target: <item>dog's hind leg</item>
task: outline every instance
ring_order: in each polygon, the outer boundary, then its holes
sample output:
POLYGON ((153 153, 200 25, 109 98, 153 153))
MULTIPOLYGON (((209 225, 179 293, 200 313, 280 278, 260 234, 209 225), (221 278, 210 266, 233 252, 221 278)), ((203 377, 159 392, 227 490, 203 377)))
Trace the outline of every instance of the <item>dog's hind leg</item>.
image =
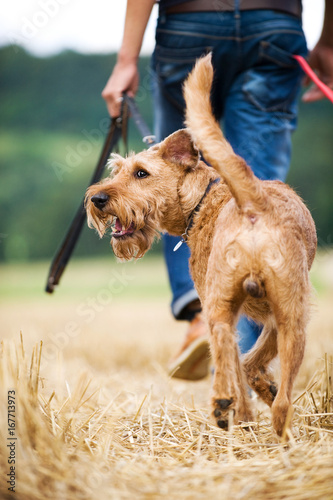
POLYGON ((245 378, 239 357, 238 347, 236 342, 235 331, 236 316, 231 306, 229 301, 219 301, 218 309, 214 308, 213 313, 208 315, 208 320, 210 328, 212 356, 215 370, 214 375, 212 405, 212 415, 219 428, 228 429, 229 415, 229 411, 233 412, 233 418, 235 423, 244 422, 252 420, 252 415, 249 398, 247 391, 245 378))
POLYGON ((269 369, 269 363, 276 357, 278 352, 277 343, 277 331, 275 326, 272 322, 268 320, 264 327, 262 332, 255 345, 250 351, 243 356, 242 362, 248 384, 259 396, 265 403, 271 406, 274 400, 278 390, 272 374, 269 369))
POLYGON ((302 313, 298 317, 290 318, 281 318, 278 322, 278 348, 281 370, 281 377, 280 386, 272 406, 272 416, 273 426, 279 436, 282 436, 286 423, 288 412, 292 410, 291 400, 293 384, 303 359, 305 346, 305 331, 306 323, 302 313))
POLYGON ((278 352, 280 360, 281 372, 280 386, 272 406, 272 417, 273 425, 278 435, 282 435, 287 422, 288 411, 292 411, 291 403, 293 384, 303 359, 305 347, 305 332, 309 316, 310 285, 307 273, 307 268, 303 273, 301 264, 295 272, 294 279, 292 273, 289 273, 290 282, 285 278, 283 285, 280 281, 280 287, 276 287, 275 301, 272 305, 278 332, 277 338, 278 352), (304 279, 299 278, 303 275, 304 279))

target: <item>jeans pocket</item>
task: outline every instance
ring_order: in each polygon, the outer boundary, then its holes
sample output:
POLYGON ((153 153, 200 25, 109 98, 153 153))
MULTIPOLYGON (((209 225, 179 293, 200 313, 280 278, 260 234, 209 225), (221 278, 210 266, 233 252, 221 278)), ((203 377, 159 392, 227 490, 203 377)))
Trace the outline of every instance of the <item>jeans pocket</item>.
MULTIPOLYGON (((294 115, 296 112, 296 101, 300 86, 302 76, 302 72, 292 53, 268 41, 261 41, 259 45, 259 52, 258 63, 251 69, 247 71, 244 77, 243 90, 248 100, 262 111, 280 111, 285 113, 294 115)), ((306 52, 306 47, 303 43, 303 48, 302 53, 306 52)), ((294 53, 300 53, 299 49, 294 53)))
POLYGON ((213 47, 203 46, 188 48, 176 48, 164 47, 157 44, 153 56, 153 66, 158 80, 158 84, 161 88, 165 96, 175 105, 180 109, 184 109, 185 105, 182 93, 182 86, 187 77, 194 65, 197 59, 211 51, 213 47))

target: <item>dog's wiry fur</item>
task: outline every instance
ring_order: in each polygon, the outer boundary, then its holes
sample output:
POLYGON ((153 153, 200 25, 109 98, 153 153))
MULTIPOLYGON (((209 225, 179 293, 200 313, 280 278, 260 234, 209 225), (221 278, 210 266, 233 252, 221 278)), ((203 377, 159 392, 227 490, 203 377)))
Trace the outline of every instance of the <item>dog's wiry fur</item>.
POLYGON ((142 256, 150 247, 158 231, 166 231, 175 235, 183 235, 193 211, 201 199, 210 181, 221 175, 220 183, 214 184, 193 217, 193 223, 188 235, 188 243, 191 250, 190 266, 195 285, 200 297, 210 334, 212 356, 215 369, 213 386, 212 415, 219 427, 227 429, 230 410, 234 413, 234 422, 251 421, 252 414, 246 387, 246 381, 272 409, 273 426, 278 434, 282 435, 290 408, 293 383, 303 358, 306 326, 309 314, 310 286, 308 273, 316 252, 316 231, 311 215, 301 200, 291 188, 278 181, 259 181, 243 159, 236 155, 226 140, 213 116, 209 97, 213 76, 210 57, 206 56, 197 63, 185 86, 188 128, 174 133, 158 145, 129 158, 115 157, 113 175, 101 183, 90 187, 87 193, 86 202, 89 224, 95 226, 101 235, 110 222, 117 218, 116 230, 111 242, 115 255, 125 259, 142 256), (264 324, 264 329, 253 349, 240 360, 235 333, 235 326, 241 312, 264 324), (278 390, 268 365, 279 353, 281 368, 281 382, 278 390), (97 208, 90 198, 101 193, 108 196, 105 206, 97 208), (199 159, 198 147, 203 153, 205 158, 214 168, 208 166, 199 159))

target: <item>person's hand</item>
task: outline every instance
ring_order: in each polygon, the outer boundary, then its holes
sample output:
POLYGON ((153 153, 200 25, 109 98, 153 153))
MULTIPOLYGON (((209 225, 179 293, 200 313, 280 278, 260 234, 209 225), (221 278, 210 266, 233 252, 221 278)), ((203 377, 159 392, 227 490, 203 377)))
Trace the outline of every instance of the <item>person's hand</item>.
MULTIPOLYGON (((333 45, 329 45, 319 41, 315 48, 311 52, 308 60, 309 64, 323 82, 331 88, 333 89, 333 45)), ((316 85, 312 85, 305 93, 302 98, 303 101, 308 102, 312 102, 324 98, 324 95, 316 85)), ((305 79, 305 85, 309 85, 311 81, 308 76, 305 79)))
POLYGON ((106 102, 108 111, 111 117, 116 117, 120 115, 122 95, 126 91, 130 97, 134 97, 138 87, 139 81, 139 74, 136 62, 123 62, 118 60, 108 81, 102 93, 102 96, 106 102))

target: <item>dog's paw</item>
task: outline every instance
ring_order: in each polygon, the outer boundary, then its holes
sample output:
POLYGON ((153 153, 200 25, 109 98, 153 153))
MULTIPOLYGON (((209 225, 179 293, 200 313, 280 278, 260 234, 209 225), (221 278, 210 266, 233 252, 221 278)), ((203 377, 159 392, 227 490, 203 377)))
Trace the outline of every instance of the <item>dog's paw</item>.
POLYGON ((229 412, 232 411, 234 416, 236 412, 234 405, 234 398, 231 397, 230 399, 213 399, 212 405, 213 407, 213 417, 218 427, 227 431, 229 427, 229 412))
POLYGON ((275 381, 273 380, 271 375, 262 369, 246 373, 247 379, 249 385, 268 406, 272 406, 273 403, 278 391, 278 387, 275 381))
POLYGON ((222 429, 227 431, 231 422, 237 425, 243 422, 249 422, 253 420, 253 417, 250 405, 248 403, 245 398, 242 405, 238 402, 234 396, 229 398, 212 398, 212 416, 217 426, 222 429))
POLYGON ((293 413, 293 408, 291 404, 287 399, 280 398, 276 399, 272 406, 272 420, 273 426, 278 436, 282 437, 286 428, 290 427, 292 419, 293 413))

